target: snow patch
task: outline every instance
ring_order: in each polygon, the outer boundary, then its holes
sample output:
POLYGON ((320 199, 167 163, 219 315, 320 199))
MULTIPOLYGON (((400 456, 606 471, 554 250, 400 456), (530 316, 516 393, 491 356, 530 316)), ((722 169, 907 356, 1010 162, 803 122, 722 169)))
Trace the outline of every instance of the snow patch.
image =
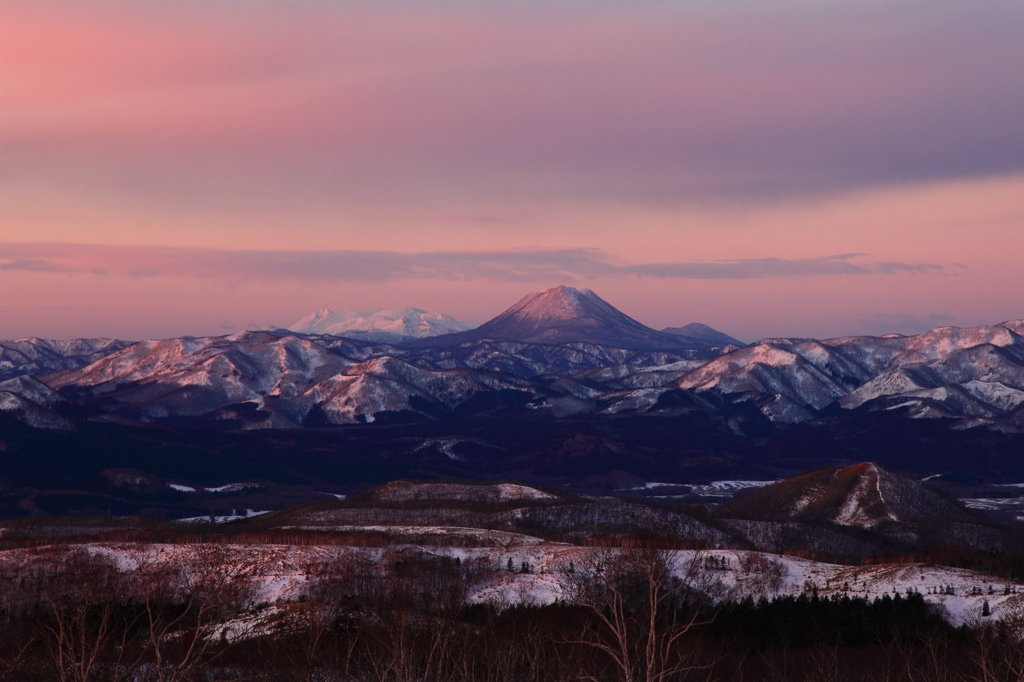
MULTIPOLYGON (((234 513, 230 515, 212 516, 213 523, 217 524, 221 524, 258 516, 270 513, 270 510, 255 511, 248 508, 244 514, 234 513)), ((210 523, 212 517, 208 515, 206 516, 192 517, 177 519, 176 522, 184 524, 193 524, 210 523)))
POLYGON ((247 489, 260 487, 259 484, 253 483, 231 483, 223 486, 211 488, 208 487, 203 489, 209 492, 239 492, 247 489))

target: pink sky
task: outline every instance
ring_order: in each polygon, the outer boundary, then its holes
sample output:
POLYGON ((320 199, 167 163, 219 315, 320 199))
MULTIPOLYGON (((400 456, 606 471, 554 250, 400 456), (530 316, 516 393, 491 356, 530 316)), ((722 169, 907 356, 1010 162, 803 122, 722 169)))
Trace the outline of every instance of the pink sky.
POLYGON ((6 4, 0 28, 0 338, 100 336, 131 338, 224 333, 254 324, 289 324, 316 308, 421 307, 480 322, 496 314, 530 290, 562 283, 590 287, 625 312, 657 328, 702 321, 741 338, 919 331, 940 324, 979 324, 1024 317, 1024 135, 1023 8, 1008 1, 969 7, 954 2, 785 3, 766 8, 754 3, 486 3, 220 2, 145 3, 110 0, 85 6, 15 0, 6 4))

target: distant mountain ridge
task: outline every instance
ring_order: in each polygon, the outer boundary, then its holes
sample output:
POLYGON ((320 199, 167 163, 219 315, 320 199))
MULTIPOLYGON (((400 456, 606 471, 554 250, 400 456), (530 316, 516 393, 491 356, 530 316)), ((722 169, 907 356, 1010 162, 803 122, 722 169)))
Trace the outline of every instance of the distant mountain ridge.
POLYGON ((734 345, 741 348, 747 344, 717 330, 709 326, 701 323, 692 323, 681 327, 673 327, 662 329, 661 332, 680 336, 694 338, 718 346, 734 345))
POLYGON ((135 342, 104 338, 62 340, 44 339, 30 337, 16 340, 0 341, 0 381, 22 375, 37 375, 57 370, 83 367, 135 342))
POLYGON ((447 315, 410 307, 393 310, 378 310, 362 313, 345 308, 338 311, 321 309, 290 325, 287 329, 298 333, 343 336, 379 343, 393 343, 469 330, 479 326, 474 323, 459 321, 447 315))

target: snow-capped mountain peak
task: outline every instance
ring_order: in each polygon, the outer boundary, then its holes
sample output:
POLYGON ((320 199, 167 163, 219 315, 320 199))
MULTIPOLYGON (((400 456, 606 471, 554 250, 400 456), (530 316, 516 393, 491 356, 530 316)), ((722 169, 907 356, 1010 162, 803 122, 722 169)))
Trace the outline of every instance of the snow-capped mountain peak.
POLYGON ((474 323, 462 322, 442 313, 430 312, 411 307, 391 310, 377 310, 361 313, 347 308, 339 310, 320 309, 288 327, 290 331, 306 334, 321 334, 352 337, 378 342, 397 342, 408 339, 434 336, 476 328, 474 323))
POLYGON ((520 317, 539 321, 550 320, 566 320, 591 315, 595 312, 594 308, 607 312, 622 314, 604 301, 589 289, 578 290, 574 288, 562 285, 529 294, 508 310, 504 315, 514 314, 520 317))
POLYGON ((336 311, 324 308, 314 312, 288 327, 289 330, 304 333, 327 333, 322 331, 329 328, 348 319, 359 316, 357 312, 347 308, 336 311))

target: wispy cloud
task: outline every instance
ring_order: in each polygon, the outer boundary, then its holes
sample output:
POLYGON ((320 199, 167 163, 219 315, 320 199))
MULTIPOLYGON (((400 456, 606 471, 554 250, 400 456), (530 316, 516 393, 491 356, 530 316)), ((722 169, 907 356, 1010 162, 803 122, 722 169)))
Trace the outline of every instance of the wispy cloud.
POLYGON ((268 251, 193 249, 165 247, 37 243, 0 243, 0 270, 147 277, 177 277, 254 280, 345 281, 439 280, 568 281, 613 277, 707 280, 725 279, 744 280, 786 277, 812 277, 846 275, 889 275, 899 273, 942 273, 948 268, 936 263, 873 262, 868 254, 852 253, 800 259, 764 258, 698 262, 678 262, 625 265, 616 263, 607 252, 588 248, 545 250, 400 252, 382 251, 268 251))
POLYGON ((14 259, 7 262, 0 262, 0 271, 18 270, 22 271, 41 272, 58 272, 65 271, 65 269, 45 260, 35 259, 14 259))
POLYGON ((644 264, 617 268, 620 274, 632 274, 643 277, 690 279, 761 279, 775 277, 887 274, 902 272, 926 273, 944 271, 944 265, 929 263, 916 263, 853 261, 866 258, 868 254, 854 253, 802 259, 788 259, 770 258, 707 262, 644 264))

